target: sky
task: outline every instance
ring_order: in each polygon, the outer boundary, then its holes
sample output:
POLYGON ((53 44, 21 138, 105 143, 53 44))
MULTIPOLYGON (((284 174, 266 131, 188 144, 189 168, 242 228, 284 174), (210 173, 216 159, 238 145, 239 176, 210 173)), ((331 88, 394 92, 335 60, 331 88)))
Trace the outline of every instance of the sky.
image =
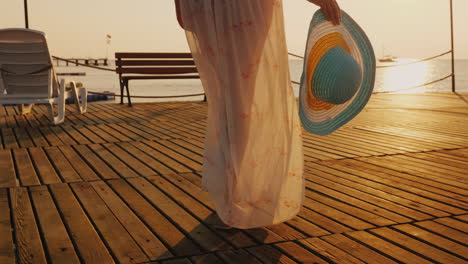
MULTIPOLYGON (((28 0, 29 18, 30 28, 46 32, 52 55, 64 57, 96 58, 111 57, 115 51, 126 52, 168 52, 189 51, 184 32, 177 24, 173 0, 28 0), (112 35, 111 45, 106 44, 106 34, 112 35)), ((356 20, 369 36, 378 58, 384 53, 404 58, 426 58, 450 50, 450 17, 449 0, 337 0, 341 7, 356 20)), ((303 55, 306 36, 311 17, 318 8, 305 0, 283 0, 288 48, 290 52, 303 55)), ((455 42, 455 54, 457 59, 468 59, 468 17, 465 13, 468 9, 468 0, 453 0, 454 6, 455 42)), ((0 28, 24 27, 24 17, 23 0, 0 0, 0 28)))

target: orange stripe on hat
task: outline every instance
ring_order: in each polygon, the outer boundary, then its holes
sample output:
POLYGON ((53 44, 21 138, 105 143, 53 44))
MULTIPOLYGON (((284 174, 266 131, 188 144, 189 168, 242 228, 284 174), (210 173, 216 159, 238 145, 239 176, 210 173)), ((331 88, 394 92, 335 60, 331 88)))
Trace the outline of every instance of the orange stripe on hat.
POLYGON ((350 53, 350 50, 346 42, 343 38, 341 34, 337 32, 333 32, 324 36, 317 41, 309 52, 308 57, 306 70, 307 72, 307 82, 308 92, 307 103, 310 108, 315 111, 326 110, 330 109, 336 105, 334 104, 324 102, 317 99, 313 94, 311 87, 311 83, 315 70, 323 55, 331 49, 338 46, 343 48, 346 52, 350 53))

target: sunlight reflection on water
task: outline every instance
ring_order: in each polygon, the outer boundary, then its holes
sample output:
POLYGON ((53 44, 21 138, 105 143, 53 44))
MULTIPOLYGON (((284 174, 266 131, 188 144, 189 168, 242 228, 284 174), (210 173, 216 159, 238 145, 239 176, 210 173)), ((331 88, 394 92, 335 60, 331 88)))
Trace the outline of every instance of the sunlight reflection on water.
MULTIPOLYGON (((420 62, 420 63, 388 68, 380 68, 376 70, 378 75, 376 79, 376 91, 396 91, 403 90, 396 93, 401 93, 409 91, 404 89, 415 87, 425 83, 430 79, 430 65, 426 62, 420 62)), ((411 90, 412 93, 424 92, 426 88, 424 87, 419 87, 411 90)), ((413 62, 410 60, 400 60, 395 64, 403 64, 413 62)), ((384 65, 393 65, 391 64, 381 64, 384 65)))

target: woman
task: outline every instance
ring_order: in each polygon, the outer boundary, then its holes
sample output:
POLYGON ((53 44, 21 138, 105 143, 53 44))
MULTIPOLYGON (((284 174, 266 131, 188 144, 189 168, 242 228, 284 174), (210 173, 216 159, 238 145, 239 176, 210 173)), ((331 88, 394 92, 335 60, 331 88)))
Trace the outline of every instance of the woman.
MULTIPOLYGON (((219 228, 250 228, 268 226, 289 220, 299 212, 304 194, 302 137, 301 126, 290 81, 287 50, 285 38, 282 4, 282 0, 176 0, 177 16, 180 24, 186 31, 187 39, 198 69, 208 102, 208 115, 204 154, 202 187, 209 192, 216 206, 216 210, 223 223, 215 224, 219 228)), ((323 12, 335 25, 340 22, 340 10, 335 0, 307 0, 322 7, 323 12)))

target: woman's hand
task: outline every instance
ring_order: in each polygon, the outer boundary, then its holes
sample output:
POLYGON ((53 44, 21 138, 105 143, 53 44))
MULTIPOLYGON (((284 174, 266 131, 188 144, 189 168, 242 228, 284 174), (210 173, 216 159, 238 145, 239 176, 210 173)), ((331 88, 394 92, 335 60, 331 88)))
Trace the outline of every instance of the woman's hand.
POLYGON ((334 25, 339 25, 341 21, 341 12, 336 0, 306 0, 317 5, 322 9, 322 11, 327 19, 327 20, 331 21, 334 25))

